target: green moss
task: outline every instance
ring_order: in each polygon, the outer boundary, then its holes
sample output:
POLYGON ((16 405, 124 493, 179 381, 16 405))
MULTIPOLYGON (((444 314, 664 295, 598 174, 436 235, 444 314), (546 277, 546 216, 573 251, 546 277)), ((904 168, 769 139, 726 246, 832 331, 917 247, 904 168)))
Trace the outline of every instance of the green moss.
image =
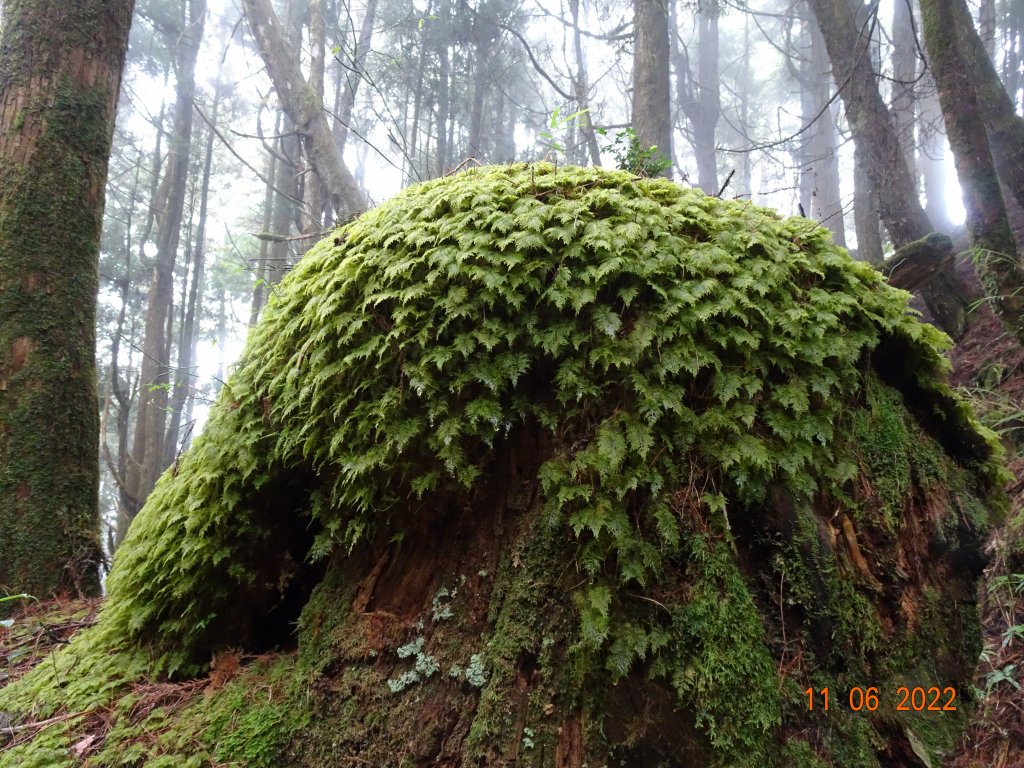
POLYGON ((71 768, 77 764, 71 756, 68 747, 68 724, 58 723, 39 730, 31 741, 3 750, 0 754, 0 768, 71 768))
POLYGON ((579 627, 574 610, 564 599, 564 585, 558 583, 563 572, 559 565, 571 556, 572 542, 558 528, 544 527, 539 530, 513 558, 503 559, 491 597, 488 622, 493 628, 483 652, 491 675, 481 692, 477 713, 466 740, 465 754, 473 760, 484 760, 495 744, 514 744, 522 740, 522 727, 533 727, 533 742, 551 747, 559 724, 544 715, 545 707, 557 699, 561 707, 571 711, 581 706, 591 654, 578 645, 579 627), (538 670, 541 680, 526 700, 515 689, 517 675, 524 664, 538 670), (570 656, 569 645, 577 646, 570 656))
POLYGON ((714 766, 762 766, 771 764, 776 732, 781 723, 781 703, 773 658, 768 648, 760 615, 728 545, 721 541, 709 541, 698 534, 690 538, 689 565, 694 584, 688 600, 673 611, 670 642, 666 653, 658 655, 652 665, 652 673, 668 675, 681 700, 697 712, 697 726, 707 734, 712 750, 714 766))
POLYGON ((888 535, 896 535, 904 512, 903 506, 913 485, 912 466, 915 450, 928 445, 919 439, 920 430, 910 431, 903 416, 905 412, 898 392, 877 383, 866 389, 866 408, 852 415, 852 433, 851 448, 865 465, 865 476, 871 478, 874 502, 878 507, 869 518, 888 535))
MULTIPOLYGON (((66 652, 99 670, 74 700, 111 699, 139 664, 176 675, 197 671, 216 649, 253 643, 292 580, 326 572, 301 616, 295 694, 267 708, 227 688, 144 754, 160 759, 197 742, 213 758, 318 765, 340 753, 400 766, 440 760, 551 759, 568 727, 583 733, 587 762, 655 762, 673 754, 706 766, 874 765, 899 721, 887 710, 876 720, 839 710, 829 719, 800 708, 806 687, 892 686, 918 668, 961 684, 975 660, 974 561, 1000 472, 998 449, 946 387, 945 337, 907 314, 906 296, 834 247, 824 230, 746 204, 709 198, 661 179, 544 164, 479 169, 412 188, 317 245, 281 285, 195 447, 158 484, 118 553, 98 628, 66 652), (485 544, 463 540, 476 519, 501 531, 485 544), (403 594, 371 608, 378 577, 403 594), (479 593, 462 592, 462 568, 496 575, 471 579, 479 593), (406 541, 407 533, 441 544, 429 555, 406 541), (462 672, 475 655, 486 674, 472 684, 462 672), (235 706, 253 714, 226 722, 219 714, 235 706), (102 667, 104 648, 126 653, 102 667)), ((55 682, 40 671, 1 699, 22 706, 55 682)), ((914 734, 937 755, 959 722, 940 733, 915 725, 914 734)))
POLYGON ((848 479, 853 469, 834 455, 834 426, 860 386, 862 355, 887 334, 914 348, 921 371, 943 372, 943 337, 905 315, 905 295, 885 287, 878 274, 835 250, 822 230, 748 205, 711 199, 663 180, 638 179, 627 174, 539 165, 478 170, 417 186, 345 227, 305 258, 268 309, 207 428, 174 477, 164 476, 118 555, 105 620, 146 643, 174 637, 171 665, 194 660, 219 637, 218 627, 243 623, 266 602, 279 574, 265 565, 283 511, 265 508, 273 490, 297 471, 317 473, 322 489, 310 496, 308 513, 325 529, 314 551, 352 545, 408 496, 472 485, 482 471, 490 447, 513 426, 532 419, 559 431, 575 449, 557 454, 540 472, 550 519, 564 521, 584 540, 587 569, 594 569, 614 551, 622 580, 642 583, 655 572, 680 535, 668 509, 669 490, 680 484, 686 454, 722 473, 723 492, 739 500, 762 499, 770 482, 805 490, 848 479), (649 537, 638 538, 626 521, 627 494, 644 502, 649 537))

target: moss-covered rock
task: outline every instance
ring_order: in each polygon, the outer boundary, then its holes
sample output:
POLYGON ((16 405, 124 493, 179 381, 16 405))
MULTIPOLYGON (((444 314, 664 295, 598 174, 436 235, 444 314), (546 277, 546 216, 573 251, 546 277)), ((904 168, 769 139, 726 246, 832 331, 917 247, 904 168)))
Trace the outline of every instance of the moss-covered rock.
MULTIPOLYGON (((279 287, 195 447, 159 483, 117 554, 99 624, 44 666, 0 693, 0 707, 22 720, 111 701, 139 669, 180 677, 196 673, 226 646, 262 650, 298 639, 278 711, 253 714, 265 765, 335 765, 341 756, 372 765, 888 766, 936 764, 963 728, 971 703, 970 676, 981 643, 974 602, 984 531, 1001 504, 999 448, 946 385, 945 337, 908 314, 906 293, 891 289, 871 267, 853 261, 814 223, 630 174, 540 164, 478 169, 413 187, 317 245, 279 287), (902 688, 938 689, 939 711, 900 710, 902 688)), ((247 739, 210 704, 158 742, 218 760, 255 760, 227 747, 247 739)))

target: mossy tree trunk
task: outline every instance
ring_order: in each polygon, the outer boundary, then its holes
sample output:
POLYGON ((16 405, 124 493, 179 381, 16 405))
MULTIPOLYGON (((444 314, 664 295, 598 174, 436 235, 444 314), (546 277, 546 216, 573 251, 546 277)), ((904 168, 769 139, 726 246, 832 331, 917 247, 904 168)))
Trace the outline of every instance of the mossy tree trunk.
POLYGON ((95 307, 98 284, 97 262, 107 168, 116 105, 134 0, 85 0, 73 4, 56 0, 6 1, 3 5, 4 26, 0 38, 0 542, 0 589, 32 592, 39 597, 68 590, 99 592, 98 423, 95 359, 95 307))
MULTIPOLYGON (((956 36, 963 56, 970 61, 971 84, 976 95, 980 118, 987 130, 992 155, 997 163, 996 170, 1001 180, 1012 192, 1017 201, 1024 206, 1024 118, 1018 115, 1013 100, 999 78, 988 52, 987 45, 975 27, 970 11, 964 3, 958 2, 949 10, 956 18, 956 36)), ((929 51, 930 59, 935 54, 929 51)))
MULTIPOLYGON (((921 0, 924 37, 935 80, 960 183, 963 189, 968 228, 972 244, 978 251, 978 269, 983 284, 1006 328, 1024 344, 1024 271, 1010 226, 985 126, 981 105, 983 99, 968 74, 978 72, 989 59, 980 37, 975 47, 968 44, 963 33, 957 34, 957 29, 973 23, 964 0, 921 0)), ((1018 148, 1024 154, 1024 140, 1018 148)))

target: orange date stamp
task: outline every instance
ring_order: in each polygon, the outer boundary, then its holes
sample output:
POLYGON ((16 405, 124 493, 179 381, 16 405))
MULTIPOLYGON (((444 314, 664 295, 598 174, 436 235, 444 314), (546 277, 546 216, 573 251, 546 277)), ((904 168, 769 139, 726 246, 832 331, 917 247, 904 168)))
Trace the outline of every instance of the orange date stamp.
MULTIPOLYGON (((956 702, 957 694, 956 689, 950 686, 944 687, 901 686, 896 689, 894 699, 896 711, 933 712, 949 712, 957 710, 956 702)), ((862 711, 873 712, 879 708, 881 694, 878 687, 864 687, 856 686, 849 689, 845 702, 840 694, 835 697, 828 687, 817 689, 810 687, 804 691, 807 702, 808 710, 818 710, 829 711, 830 706, 840 702, 846 704, 850 710, 857 712, 862 711)))

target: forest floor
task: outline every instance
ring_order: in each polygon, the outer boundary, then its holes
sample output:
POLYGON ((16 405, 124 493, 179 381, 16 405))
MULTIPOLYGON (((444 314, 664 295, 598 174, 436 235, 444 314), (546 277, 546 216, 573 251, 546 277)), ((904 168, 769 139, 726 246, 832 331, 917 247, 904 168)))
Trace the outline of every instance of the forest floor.
MULTIPOLYGON (((981 590, 985 643, 975 680, 981 702, 972 724, 955 753, 943 763, 950 768, 1024 768, 1024 692, 1021 679, 1024 672, 1024 350, 1004 330, 988 307, 980 306, 970 334, 952 350, 953 383, 971 397, 981 420, 1003 436, 1013 477, 1009 490, 1013 507, 1007 523, 993 530, 989 545, 990 564, 981 590)), ((13 626, 0 629, 0 688, 19 677, 67 642, 73 634, 94 622, 99 600, 67 600, 27 604, 15 614, 13 626)), ((220 687, 253 660, 236 654, 223 654, 215 662, 208 678, 180 683, 150 682, 136 687, 130 720, 141 723, 154 708, 163 706, 169 713, 220 687)), ((60 719, 84 716, 89 720, 85 732, 89 734, 72 747, 74 755, 84 766, 101 750, 115 713, 94 713, 71 713, 39 723, 19 725, 12 730, 0 714, 0 750, 31 738, 36 731, 60 719)), ((140 733, 138 747, 143 750, 157 737, 152 733, 140 733)))
POLYGON ((974 683, 981 692, 981 705, 957 752, 946 761, 948 768, 1024 768, 1024 576, 1024 351, 1003 328, 988 306, 976 309, 977 319, 968 334, 952 351, 953 383, 969 393, 981 421, 1000 434, 1007 449, 1008 465, 1014 477, 1009 488, 1012 506, 1007 524, 993 530, 988 547, 991 560, 983 587, 983 617, 985 644, 974 683))

